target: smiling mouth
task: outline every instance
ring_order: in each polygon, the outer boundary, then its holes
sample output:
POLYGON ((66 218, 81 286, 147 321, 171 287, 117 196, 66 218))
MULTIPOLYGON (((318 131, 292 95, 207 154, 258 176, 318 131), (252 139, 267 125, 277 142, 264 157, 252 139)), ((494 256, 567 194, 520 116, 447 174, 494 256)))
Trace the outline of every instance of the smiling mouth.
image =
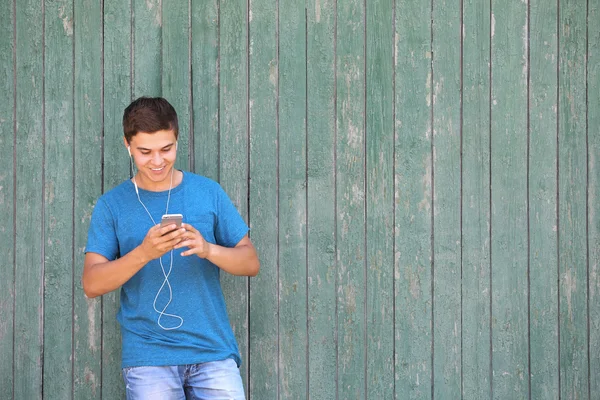
POLYGON ((164 165, 163 167, 157 168, 149 168, 153 171, 157 171, 155 172, 161 171, 165 168, 164 165))

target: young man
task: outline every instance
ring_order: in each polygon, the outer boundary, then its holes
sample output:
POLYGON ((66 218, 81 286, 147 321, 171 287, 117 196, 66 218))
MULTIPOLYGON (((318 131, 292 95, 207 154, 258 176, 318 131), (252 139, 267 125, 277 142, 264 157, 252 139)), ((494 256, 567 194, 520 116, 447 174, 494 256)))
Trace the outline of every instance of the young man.
POLYGON ((124 143, 137 170, 133 177, 101 196, 94 209, 89 230, 82 281, 85 294, 89 297, 97 297, 121 287, 120 306, 117 318, 121 326, 123 375, 128 399, 244 399, 244 392, 239 371, 240 355, 228 318, 219 279, 221 269, 233 275, 254 276, 259 272, 259 260, 247 233, 249 229, 221 187, 212 180, 174 168, 177 152, 178 123, 175 109, 163 98, 138 98, 127 107, 123 115, 124 143), (179 227, 175 224, 160 225, 162 214, 182 214, 184 223, 179 227))

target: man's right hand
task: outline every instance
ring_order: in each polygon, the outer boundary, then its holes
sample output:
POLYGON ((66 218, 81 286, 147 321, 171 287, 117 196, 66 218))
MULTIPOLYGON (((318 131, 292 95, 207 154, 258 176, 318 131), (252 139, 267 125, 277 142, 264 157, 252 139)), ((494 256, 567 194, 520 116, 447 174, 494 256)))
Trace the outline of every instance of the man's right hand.
POLYGON ((182 235, 186 232, 185 228, 178 228, 174 223, 170 225, 164 226, 156 225, 150 228, 140 247, 142 252, 148 259, 150 261, 158 258, 170 251, 182 240, 182 235))

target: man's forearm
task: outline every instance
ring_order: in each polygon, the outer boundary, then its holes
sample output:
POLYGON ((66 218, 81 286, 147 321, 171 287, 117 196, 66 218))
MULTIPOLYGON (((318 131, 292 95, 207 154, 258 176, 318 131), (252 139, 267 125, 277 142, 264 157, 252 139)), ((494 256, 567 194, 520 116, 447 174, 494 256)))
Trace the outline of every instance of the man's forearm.
POLYGON ((87 297, 92 298, 100 296, 119 288, 126 282, 150 261, 138 247, 133 250, 124 256, 113 261, 96 262, 88 265, 87 262, 84 268, 84 272, 82 278, 83 289, 87 297))
POLYGON ((255 276, 259 273, 260 264, 255 250, 252 245, 242 245, 231 248, 221 246, 214 244, 209 244, 209 255, 205 258, 225 271, 233 275, 244 276, 255 276))

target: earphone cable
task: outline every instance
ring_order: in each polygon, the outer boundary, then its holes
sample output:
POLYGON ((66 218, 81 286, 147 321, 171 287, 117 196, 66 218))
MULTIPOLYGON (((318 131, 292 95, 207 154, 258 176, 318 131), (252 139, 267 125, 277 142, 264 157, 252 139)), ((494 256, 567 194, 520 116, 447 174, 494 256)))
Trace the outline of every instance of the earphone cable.
MULTIPOLYGON (((158 258, 164 278, 163 282, 156 294, 154 299, 153 306, 154 309, 159 315, 157 323, 163 330, 172 330, 177 329, 182 326, 184 321, 183 318, 177 315, 168 313, 165 312, 168 307, 171 303, 173 298, 172 287, 169 281, 169 277, 172 271, 173 263, 173 249, 170 252, 170 263, 168 272, 165 272, 165 268, 162 261, 162 256, 158 258), (168 301, 162 310, 157 309, 156 304, 157 300, 165 285, 166 284, 168 288, 169 297, 168 301), (164 327, 161 323, 161 318, 164 316, 169 316, 180 320, 179 325, 172 327, 164 327)), ((155 226, 156 222, 147 208, 140 198, 139 192, 135 178, 135 173, 132 179, 138 200, 145 210, 155 226)), ((174 170, 172 166, 170 181, 170 188, 169 188, 165 214, 168 214, 168 209, 170 201, 170 196, 172 188, 174 170)), ((130 159, 132 166, 132 171, 134 171, 132 156, 130 159)))

